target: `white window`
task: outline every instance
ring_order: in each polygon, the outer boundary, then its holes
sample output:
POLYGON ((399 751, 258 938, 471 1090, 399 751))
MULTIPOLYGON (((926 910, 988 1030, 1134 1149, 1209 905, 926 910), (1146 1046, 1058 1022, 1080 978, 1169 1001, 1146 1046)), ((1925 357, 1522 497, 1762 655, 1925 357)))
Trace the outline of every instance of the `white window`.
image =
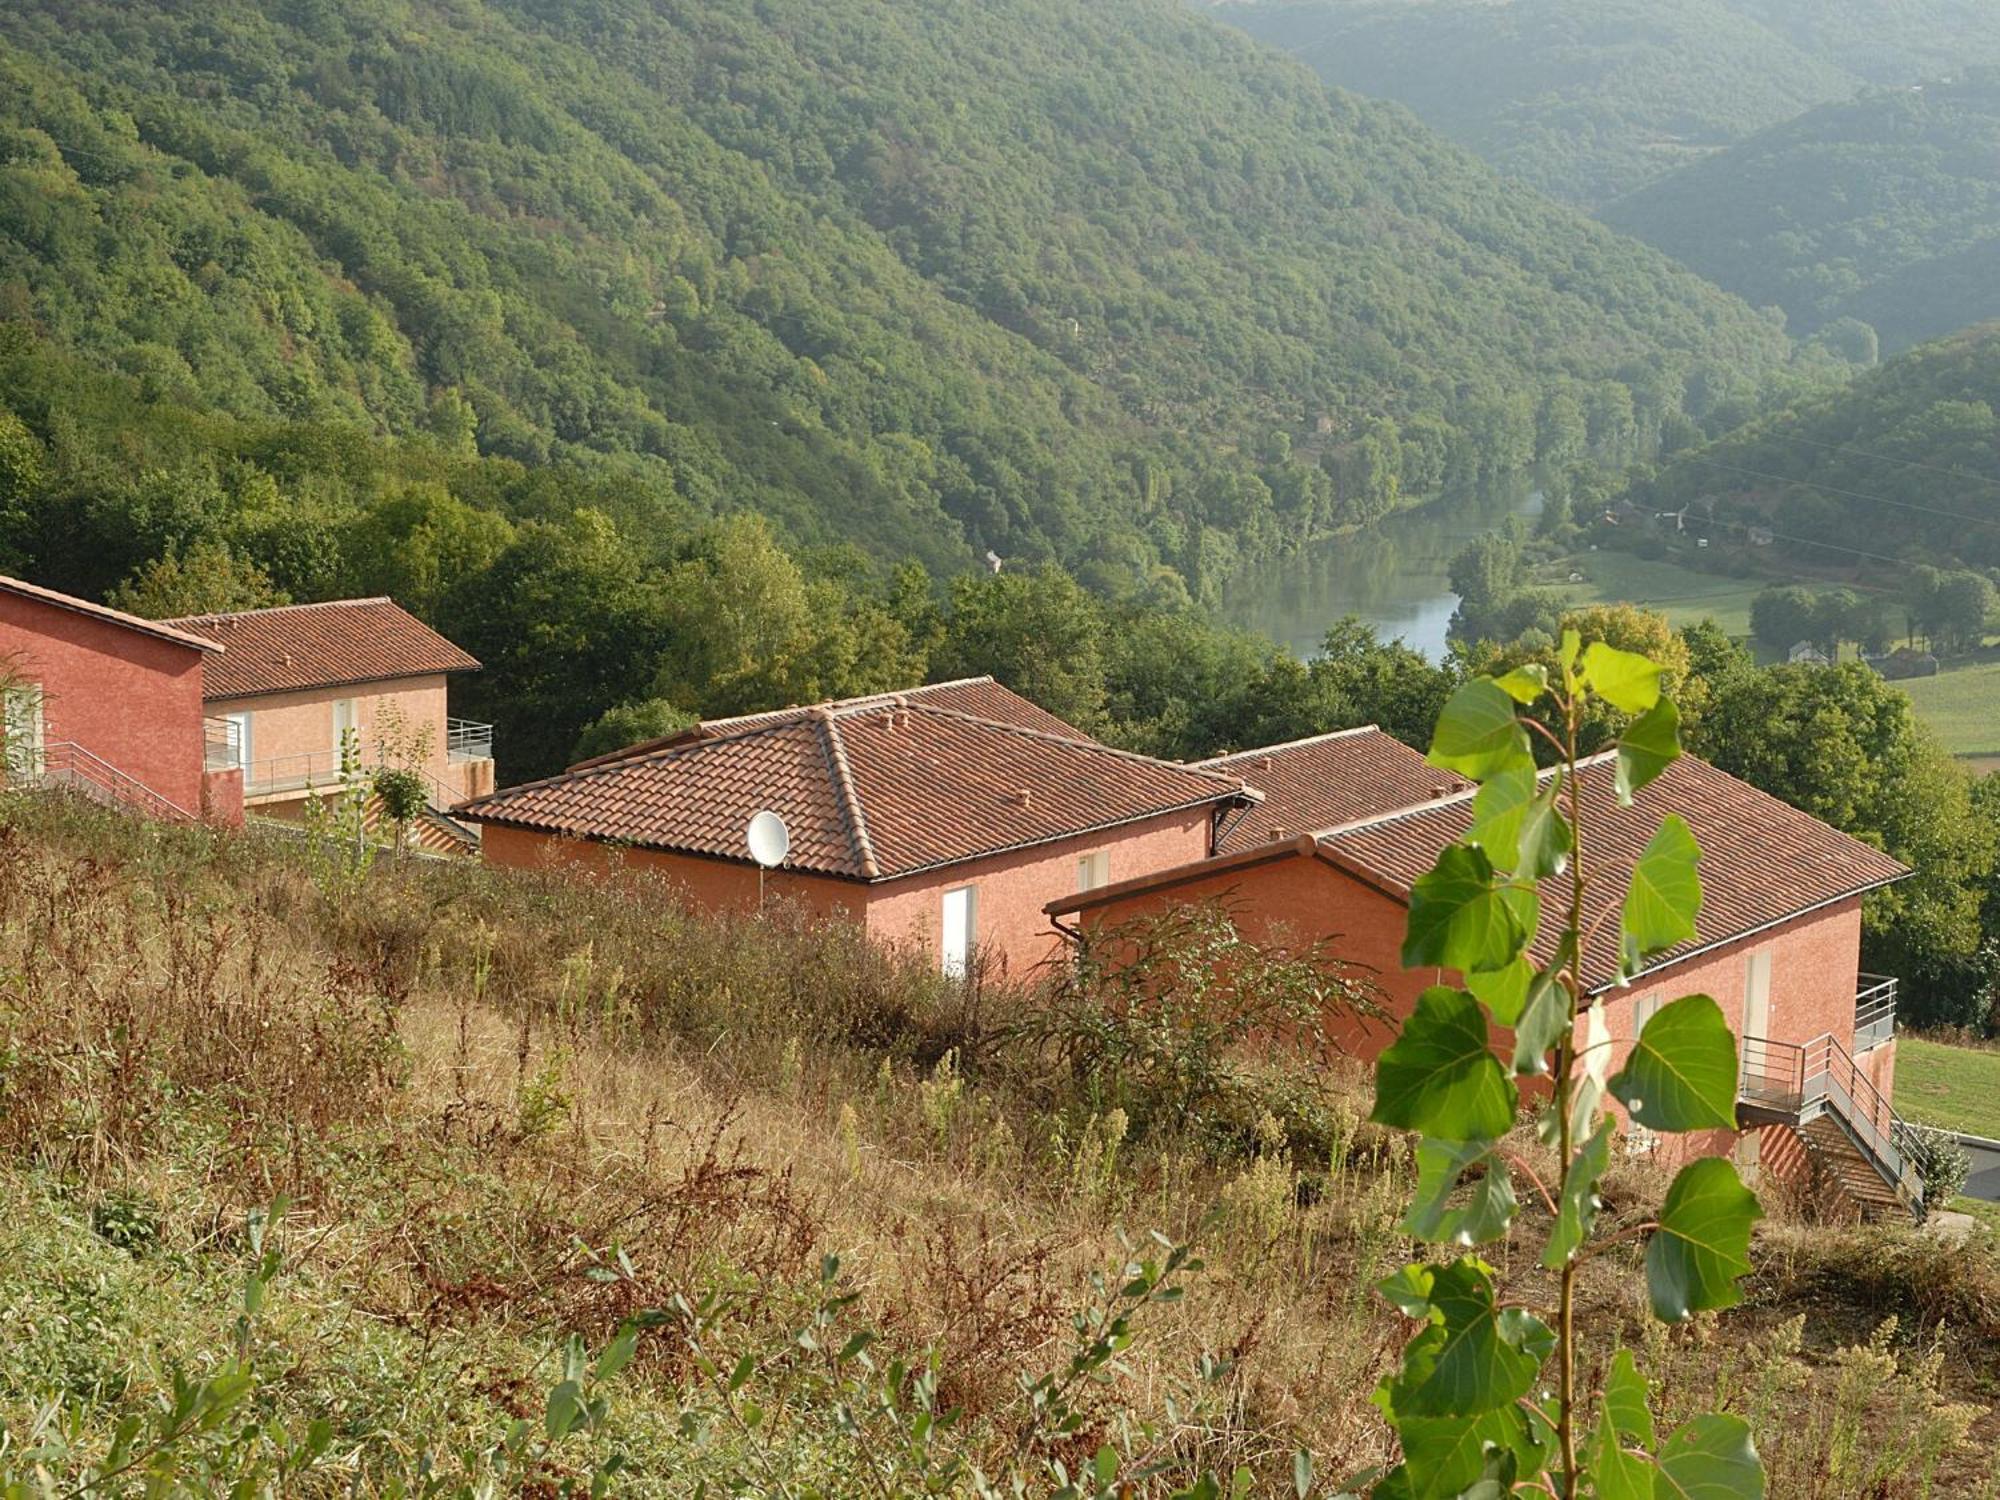
POLYGON ((1747 955, 1743 1034, 1748 1037, 1767 1038, 1771 1037, 1770 992, 1772 957, 1769 950, 1758 950, 1747 955))
POLYGON ((1645 1026, 1661 1008, 1662 1001, 1659 993, 1652 993, 1639 998, 1634 1004, 1633 1039, 1636 1041, 1643 1031, 1645 1026))
POLYGON ((15 778, 37 779, 43 774, 45 745, 44 701, 41 688, 35 683, 6 688, 0 695, 0 782, 15 778))
POLYGON ((941 967, 944 975, 961 978, 968 972, 977 934, 977 909, 976 888, 967 886, 944 892, 942 903, 941 942, 941 967))
POLYGON ((1077 890, 1082 893, 1094 890, 1109 884, 1108 851, 1099 850, 1082 856, 1078 859, 1077 874, 1077 890))

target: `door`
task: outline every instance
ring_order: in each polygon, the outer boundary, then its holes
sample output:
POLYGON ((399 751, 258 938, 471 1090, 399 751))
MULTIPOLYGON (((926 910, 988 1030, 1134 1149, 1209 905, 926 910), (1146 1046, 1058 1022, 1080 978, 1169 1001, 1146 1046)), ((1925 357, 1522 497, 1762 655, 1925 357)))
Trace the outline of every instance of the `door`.
POLYGON ((1771 1037, 1770 998, 1771 956, 1768 950, 1759 950, 1747 955, 1744 1019, 1745 1037, 1767 1039, 1771 1037))
POLYGON ((23 684, 0 690, 0 781, 40 778, 45 768, 45 726, 42 688, 36 684, 23 684))
POLYGON ((976 940, 976 889, 969 886, 945 891, 942 901, 941 942, 941 970, 948 977, 962 977, 967 974, 976 940))
POLYGON ((336 771, 345 771, 350 737, 354 737, 354 753, 358 756, 358 728, 355 699, 347 698, 333 701, 332 748, 332 768, 336 771))

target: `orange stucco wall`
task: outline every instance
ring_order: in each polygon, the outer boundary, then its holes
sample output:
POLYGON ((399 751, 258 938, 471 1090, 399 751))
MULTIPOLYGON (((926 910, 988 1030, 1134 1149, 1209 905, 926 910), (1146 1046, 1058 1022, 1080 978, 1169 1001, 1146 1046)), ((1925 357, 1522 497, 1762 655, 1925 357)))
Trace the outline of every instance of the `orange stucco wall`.
POLYGON ((983 959, 997 975, 1021 979, 1063 950, 1064 941, 1043 910, 1047 903, 1077 891, 1079 861, 1089 853, 1105 851, 1108 884, 1173 867, 1207 856, 1209 820, 1206 808, 1159 817, 1104 832, 1071 838, 868 887, 867 926, 872 936, 891 944, 913 944, 935 956, 945 892, 966 886, 976 887, 976 939, 983 959))
MULTIPOLYGON (((1326 937, 1337 954, 1374 970, 1389 1010, 1399 1019, 1410 1012, 1424 987, 1457 978, 1437 970, 1405 971, 1399 956, 1408 908, 1318 857, 1289 855, 1265 864, 1232 870, 1117 899, 1084 914, 1088 924, 1109 925, 1176 904, 1218 899, 1236 915, 1239 928, 1252 939, 1296 944, 1326 937)), ((1750 953, 1762 950, 1771 953, 1769 1038, 1804 1043, 1829 1032, 1851 1053, 1859 963, 1860 903, 1858 896, 1657 972, 1604 998, 1606 1024, 1614 1039, 1611 1071, 1622 1067, 1636 1034, 1636 1006, 1643 997, 1657 995, 1662 1003, 1693 993, 1706 993, 1716 1000, 1734 1030, 1741 1034, 1750 953)), ((1810 1170, 1787 1130, 1761 1131, 1761 1161, 1769 1171, 1810 1170)), ((1348 1024, 1334 1028, 1337 1041, 1358 1056, 1372 1057, 1394 1037, 1394 1027, 1348 1024)), ((1680 1139, 1662 1148, 1677 1159, 1696 1154, 1729 1154, 1738 1146, 1738 1133, 1719 1131, 1680 1139)), ((1894 1046, 1889 1043, 1858 1059, 1887 1097, 1893 1082, 1894 1046)))
POLYGON ((445 790, 432 793, 440 801, 456 802, 491 790, 491 761, 452 763, 447 748, 447 678, 435 675, 342 688, 319 689, 209 702, 207 710, 213 717, 247 712, 252 716, 247 795, 252 804, 295 804, 302 798, 296 784, 309 776, 317 786, 329 783, 338 772, 339 759, 334 737, 334 703, 345 698, 354 701, 358 751, 365 766, 375 762, 379 735, 399 713, 408 731, 429 733, 428 753, 419 767, 445 790), (273 782, 286 790, 259 792, 258 786, 273 782))
MULTIPOLYGON (((1205 811, 1170 815, 1114 830, 959 864, 893 882, 867 883, 778 870, 767 877, 768 897, 795 901, 820 914, 862 921, 872 936, 887 944, 910 944, 935 956, 944 892, 969 885, 976 887, 976 940, 985 959, 996 970, 1019 978, 1060 950, 1062 940, 1041 909, 1047 902, 1075 891, 1081 856, 1102 849, 1108 854, 1109 879, 1118 880, 1187 862, 1206 853, 1208 823, 1205 811)), ((731 861, 602 844, 495 825, 484 828, 481 850, 488 862, 515 867, 564 866, 596 874, 645 873, 669 880, 698 910, 753 910, 759 895, 755 867, 731 861)))
MULTIPOLYGON (((489 824, 483 830, 480 849, 486 862, 516 868, 560 868, 599 877, 626 874, 649 876, 669 882, 689 905, 702 911, 753 910, 760 899, 756 868, 729 861, 559 837, 524 829, 489 824)), ((865 906, 866 887, 860 883, 779 870, 765 876, 765 899, 790 901, 822 916, 858 919, 865 906)))
POLYGON ((204 753, 202 691, 204 652, 105 620, 13 594, 0 592, 0 674, 11 674, 41 687, 45 743, 73 742, 193 816, 201 812, 204 753))

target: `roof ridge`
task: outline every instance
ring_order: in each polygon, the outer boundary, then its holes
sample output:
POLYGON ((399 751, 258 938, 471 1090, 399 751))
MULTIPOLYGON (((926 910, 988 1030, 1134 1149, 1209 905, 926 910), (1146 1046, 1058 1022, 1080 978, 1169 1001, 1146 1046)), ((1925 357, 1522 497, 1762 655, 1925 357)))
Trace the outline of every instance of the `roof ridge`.
POLYGON ((813 720, 830 763, 832 777, 842 811, 857 849, 862 875, 872 879, 881 876, 881 867, 876 857, 865 814, 835 717, 830 713, 814 713, 813 720))
POLYGON ((1210 770, 1183 762, 1168 760, 1118 748, 1094 739, 1075 739, 1048 731, 991 719, 935 704, 914 702, 902 705, 907 711, 937 716, 997 729, 1020 737, 1070 748, 1077 748, 1115 758, 1201 777, 1240 791, 1254 791, 1240 778, 1231 778, 1210 770))
MULTIPOLYGON (((1318 830, 1318 836, 1330 838, 1427 812, 1476 797, 1482 787, 1476 784, 1454 793, 1318 830)), ((1615 747, 1580 759, 1575 763, 1578 770, 1591 769, 1615 759, 1618 752, 1615 747)), ((1562 762, 1536 770, 1536 778, 1538 782, 1551 776, 1563 768, 1562 762)))
POLYGON ((329 600, 300 602, 241 610, 214 612, 175 618, 182 622, 236 620, 256 616, 349 606, 388 604, 401 608, 391 596, 383 595, 329 600))
POLYGON ((1279 752, 1369 733, 1385 733, 1378 724, 1372 723, 1242 750, 1185 763, 1196 768, 1206 768, 1230 761, 1262 755, 1272 755, 1279 752))
POLYGON ((195 649, 224 654, 226 649, 223 644, 195 634, 172 620, 155 620, 7 575, 0 575, 0 589, 48 606, 102 620, 195 649))
POLYGON ((770 709, 700 720, 690 728, 735 724, 761 719, 808 715, 817 710, 842 713, 856 711, 900 697, 983 683, 998 683, 990 674, 981 674, 935 683, 888 689, 836 699, 825 699, 809 703, 784 705, 770 709))

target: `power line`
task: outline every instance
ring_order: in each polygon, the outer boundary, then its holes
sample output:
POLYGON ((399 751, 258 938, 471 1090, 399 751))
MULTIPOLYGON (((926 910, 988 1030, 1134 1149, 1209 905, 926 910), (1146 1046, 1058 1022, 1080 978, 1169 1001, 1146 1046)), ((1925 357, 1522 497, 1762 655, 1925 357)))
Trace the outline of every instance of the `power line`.
POLYGON ((1907 467, 1945 474, 2000 489, 2000 478, 1980 475, 1961 469, 1871 453, 1849 445, 1826 443, 1788 433, 1784 440, 1826 449, 1832 451, 1849 453, 1878 462, 1901 465, 1907 467))
POLYGON ((2000 517, 1981 517, 1905 501, 1892 500, 1885 497, 1823 484, 1689 454, 1683 456, 1689 461, 1779 483, 1790 484, 1880 505, 1923 512, 1955 520, 1967 524, 2000 526, 2000 517))

